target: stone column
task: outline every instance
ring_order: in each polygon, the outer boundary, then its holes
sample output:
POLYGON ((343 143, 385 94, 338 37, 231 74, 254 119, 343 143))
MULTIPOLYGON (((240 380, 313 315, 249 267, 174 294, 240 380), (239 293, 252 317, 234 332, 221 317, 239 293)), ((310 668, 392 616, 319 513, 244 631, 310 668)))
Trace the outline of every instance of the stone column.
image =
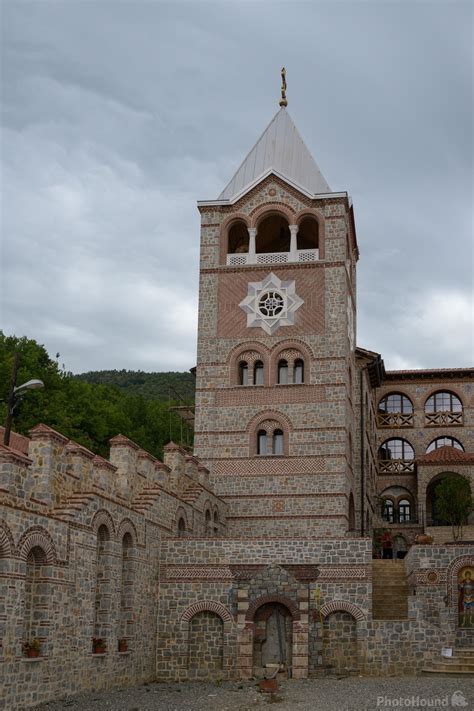
POLYGON ((256 263, 256 242, 257 228, 248 228, 249 238, 249 250, 248 259, 250 264, 256 263))
POLYGON ((300 587, 297 592, 297 597, 300 614, 300 620, 293 621, 293 641, 292 656, 293 678, 297 679, 308 678, 308 673, 309 637, 308 633, 309 627, 309 610, 308 591, 307 587, 300 587))
POLYGON ((246 621, 246 615, 249 605, 247 588, 237 589, 237 676, 241 679, 249 679, 252 677, 253 665, 253 622, 246 621))
POLYGON ((289 261, 294 262, 298 262, 297 249, 297 241, 298 225, 289 225, 290 233, 290 254, 289 261))

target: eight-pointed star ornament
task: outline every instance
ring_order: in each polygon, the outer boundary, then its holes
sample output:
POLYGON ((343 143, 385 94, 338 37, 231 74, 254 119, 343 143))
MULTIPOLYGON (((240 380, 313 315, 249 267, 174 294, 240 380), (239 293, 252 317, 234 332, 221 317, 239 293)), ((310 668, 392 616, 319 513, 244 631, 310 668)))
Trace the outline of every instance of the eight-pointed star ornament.
POLYGON ((249 282, 248 287, 248 296, 238 304, 247 315, 247 327, 260 327, 271 336, 282 326, 294 325, 295 319, 295 312, 304 302, 296 293, 294 280, 290 281, 282 281, 275 274, 271 273, 261 282, 249 282))

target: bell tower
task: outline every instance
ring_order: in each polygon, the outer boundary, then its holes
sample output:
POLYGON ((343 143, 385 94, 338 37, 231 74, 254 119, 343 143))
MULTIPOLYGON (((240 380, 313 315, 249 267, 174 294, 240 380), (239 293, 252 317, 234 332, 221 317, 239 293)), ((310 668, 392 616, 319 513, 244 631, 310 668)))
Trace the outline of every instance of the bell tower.
POLYGON ((345 536, 355 525, 354 502, 357 490, 353 463, 354 421, 353 387, 355 335, 355 268, 358 255, 351 202, 346 192, 332 192, 290 117, 283 95, 279 110, 218 198, 197 203, 201 216, 201 245, 196 405, 195 454, 208 466, 215 491, 229 503, 228 530, 231 537, 311 536, 326 537, 345 536))

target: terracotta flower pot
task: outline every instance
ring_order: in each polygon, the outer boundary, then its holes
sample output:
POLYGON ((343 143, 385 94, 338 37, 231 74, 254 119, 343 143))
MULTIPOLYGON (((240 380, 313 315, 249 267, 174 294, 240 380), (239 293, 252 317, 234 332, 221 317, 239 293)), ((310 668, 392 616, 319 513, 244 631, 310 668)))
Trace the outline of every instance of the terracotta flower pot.
POLYGON ((106 650, 105 651, 105 647, 97 646, 93 649, 94 654, 104 654, 106 650))
POLYGON ((276 678, 271 678, 273 679, 261 679, 259 682, 259 686, 261 691, 264 692, 273 692, 277 691, 278 687, 278 683, 276 678))
POLYGON ((433 541, 433 537, 427 534, 418 534, 416 537, 415 542, 418 544, 431 544, 433 541))
POLYGON ((128 651, 128 647, 127 642, 119 642, 118 648, 119 650, 119 652, 124 652, 128 651))
POLYGON ((29 658, 34 658, 39 657, 39 653, 40 651, 39 649, 30 647, 26 649, 26 656, 29 658))

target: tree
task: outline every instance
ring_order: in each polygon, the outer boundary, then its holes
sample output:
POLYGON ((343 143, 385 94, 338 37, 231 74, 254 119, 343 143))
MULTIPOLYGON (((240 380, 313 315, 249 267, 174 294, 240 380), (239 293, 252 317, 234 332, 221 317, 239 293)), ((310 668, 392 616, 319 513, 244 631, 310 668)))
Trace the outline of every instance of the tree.
POLYGON ((462 536, 463 528, 474 508, 470 484, 468 480, 461 476, 448 476, 441 481, 435 488, 437 510, 442 518, 452 527, 453 540, 456 541, 462 536))

